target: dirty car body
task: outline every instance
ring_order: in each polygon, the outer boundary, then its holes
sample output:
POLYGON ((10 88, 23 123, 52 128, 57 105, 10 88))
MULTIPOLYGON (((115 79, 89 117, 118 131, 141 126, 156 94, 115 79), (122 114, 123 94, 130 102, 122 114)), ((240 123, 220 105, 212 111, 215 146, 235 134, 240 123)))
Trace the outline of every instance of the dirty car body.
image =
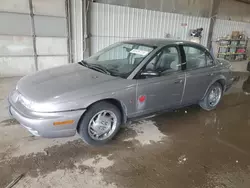
MULTIPOLYGON (((223 92, 231 86, 232 82, 230 65, 227 61, 223 60, 214 59, 207 49, 200 45, 185 41, 177 41, 161 39, 143 39, 128 41, 115 44, 101 51, 95 55, 81 62, 45 70, 27 76, 21 79, 18 83, 15 90, 9 94, 10 114, 33 134, 39 136, 50 138, 74 136, 79 127, 80 122, 85 118, 85 114, 96 104, 104 101, 116 107, 119 111, 121 120, 120 124, 125 123, 129 119, 165 110, 178 108, 192 104, 199 104, 204 98, 209 91, 209 88, 215 83, 220 86, 223 92)), ((109 120, 114 121, 111 109, 111 115, 104 116, 99 114, 102 120, 109 120)), ((102 134, 108 135, 104 130, 111 130, 112 123, 107 123, 109 128, 102 127, 102 134)), ((209 97, 211 98, 220 94, 215 89, 209 97)), ((97 126, 96 119, 94 119, 92 125, 97 126)), ((214 109, 212 107, 206 110, 214 109)))

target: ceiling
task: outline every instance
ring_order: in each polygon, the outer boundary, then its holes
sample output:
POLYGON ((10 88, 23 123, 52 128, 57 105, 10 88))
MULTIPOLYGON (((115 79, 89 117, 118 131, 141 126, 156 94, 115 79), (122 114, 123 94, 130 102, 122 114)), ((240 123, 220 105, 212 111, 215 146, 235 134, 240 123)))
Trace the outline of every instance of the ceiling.
POLYGON ((236 0, 236 1, 245 3, 250 4, 250 0, 236 0))

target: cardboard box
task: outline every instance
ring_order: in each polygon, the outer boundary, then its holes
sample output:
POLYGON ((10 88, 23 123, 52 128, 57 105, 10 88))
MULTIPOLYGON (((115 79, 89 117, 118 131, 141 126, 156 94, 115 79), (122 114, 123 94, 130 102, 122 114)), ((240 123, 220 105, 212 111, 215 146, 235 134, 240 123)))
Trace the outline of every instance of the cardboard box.
POLYGON ((240 32, 238 31, 233 31, 232 34, 232 39, 238 39, 240 34, 240 32))

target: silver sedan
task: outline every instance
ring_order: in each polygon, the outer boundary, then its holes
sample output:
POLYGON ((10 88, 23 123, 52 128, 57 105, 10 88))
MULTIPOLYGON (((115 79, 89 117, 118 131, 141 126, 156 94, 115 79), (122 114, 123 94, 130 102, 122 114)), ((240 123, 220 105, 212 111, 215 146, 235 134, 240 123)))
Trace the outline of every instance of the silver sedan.
POLYGON ((81 62, 41 71, 23 78, 18 83, 15 90, 9 94, 10 114, 34 135, 50 138, 74 136, 77 132, 86 143, 93 145, 100 145, 105 143, 114 137, 121 125, 126 123, 129 119, 144 116, 149 114, 182 107, 192 104, 198 104, 205 110, 214 110, 220 101, 223 94, 232 84, 231 65, 227 61, 223 60, 214 59, 207 49, 200 45, 191 42, 160 39, 143 39, 117 43, 105 49, 81 62))

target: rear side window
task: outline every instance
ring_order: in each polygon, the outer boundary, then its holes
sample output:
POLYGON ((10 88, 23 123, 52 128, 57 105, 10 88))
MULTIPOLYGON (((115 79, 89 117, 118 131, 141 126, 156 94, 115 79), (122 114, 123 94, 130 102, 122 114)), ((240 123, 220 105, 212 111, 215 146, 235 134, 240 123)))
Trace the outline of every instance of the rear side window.
POLYGON ((188 70, 203 68, 203 67, 210 66, 214 65, 214 62, 212 57, 205 49, 201 49, 193 46, 185 46, 183 47, 186 55, 187 69, 188 70))
POLYGON ((201 68, 206 67, 206 56, 205 51, 201 50, 201 49, 190 46, 184 46, 184 50, 186 55, 187 69, 188 70, 201 68))

